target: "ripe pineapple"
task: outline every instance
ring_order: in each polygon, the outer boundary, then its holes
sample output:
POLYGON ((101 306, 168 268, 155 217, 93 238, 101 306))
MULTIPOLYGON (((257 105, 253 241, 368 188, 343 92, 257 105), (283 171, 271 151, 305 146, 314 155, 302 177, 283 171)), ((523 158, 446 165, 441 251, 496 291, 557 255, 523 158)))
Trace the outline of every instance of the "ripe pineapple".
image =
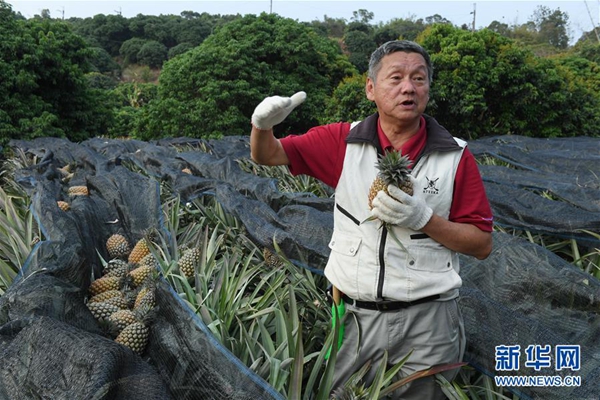
POLYGON ((378 161, 376 165, 380 171, 370 187, 368 200, 369 208, 372 209, 372 201, 380 190, 382 190, 389 194, 387 189, 388 185, 393 184, 411 196, 413 193, 412 183, 409 178, 411 160, 406 156, 401 156, 400 152, 392 151, 378 157, 378 161))
POLYGON ((119 259, 113 259, 108 262, 104 268, 102 272, 104 277, 114 276, 117 277, 123 277, 127 275, 130 269, 130 264, 123 260, 119 259))
POLYGON ((115 312, 119 310, 118 306, 104 302, 95 302, 93 303, 88 303, 87 306, 90 311, 96 320, 102 321, 107 319, 115 312))
POLYGON ((155 292, 152 288, 148 287, 144 287, 138 294, 135 301, 133 308, 136 309, 145 308, 143 307, 153 308, 156 304, 155 292))
POLYGON ((118 308, 122 310, 130 308, 128 306, 128 305, 127 301, 123 295, 116 297, 112 297, 104 301, 103 303, 117 306, 118 308))
POLYGON ((160 265, 158 261, 152 253, 148 253, 147 255, 142 258, 138 264, 138 266, 148 266, 154 268, 152 269, 156 269, 160 267, 160 265))
POLYGON ((63 201, 57 201, 57 204, 60 209, 64 211, 68 211, 70 208, 70 206, 67 202, 63 201))
POLYGON ((108 321, 112 324, 115 330, 116 334, 120 333, 125 327, 137 321, 136 316, 134 312, 130 310, 123 309, 115 312, 108 317, 108 321))
POLYGON ((141 355, 144 351, 148 341, 149 335, 149 328, 142 322, 134 322, 134 323, 127 325, 119 334, 115 340, 116 342, 126 346, 138 354, 141 355))
POLYGON ((201 253, 200 249, 196 248, 191 248, 186 250, 185 250, 182 256, 179 260, 178 263, 180 270, 184 275, 185 277, 189 278, 194 276, 194 266, 201 261, 201 253))
POLYGON ((110 258, 122 258, 128 256, 131 251, 129 243, 123 235, 119 234, 113 234, 107 239, 106 246, 107 250, 109 254, 110 258))
POLYGON ((103 277, 92 281, 88 289, 89 293, 93 296, 111 290, 120 290, 124 286, 125 282, 125 278, 119 277, 103 277))
POLYGON ((87 186, 79 185, 81 186, 73 186, 68 188, 68 195, 72 196, 76 196, 85 195, 85 196, 89 195, 89 192, 87 186))
POLYGON ((146 308, 142 309, 139 309, 134 312, 137 321, 126 326, 119 334, 116 338, 115 342, 125 345, 138 354, 142 355, 148 342, 150 331, 149 326, 154 315, 151 309, 146 308))
POLYGON ((114 289, 115 290, 110 290, 103 292, 100 293, 92 297, 88 300, 88 304, 89 303, 103 302, 111 298, 116 297, 122 297, 122 295, 121 291, 114 289))
POLYGON ((141 285, 145 279, 149 277, 155 269, 155 268, 147 265, 143 265, 136 268, 129 272, 129 275, 131 279, 133 286, 136 287, 141 285))
POLYGON ((145 238, 141 238, 135 245, 129 255, 128 261, 131 263, 136 264, 140 262, 146 255, 150 253, 150 248, 149 250, 148 244, 145 238))

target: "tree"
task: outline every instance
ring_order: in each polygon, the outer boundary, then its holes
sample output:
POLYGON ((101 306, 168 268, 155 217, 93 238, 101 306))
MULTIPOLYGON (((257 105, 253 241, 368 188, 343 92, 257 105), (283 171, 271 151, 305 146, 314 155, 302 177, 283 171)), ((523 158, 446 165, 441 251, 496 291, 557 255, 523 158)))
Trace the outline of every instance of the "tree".
POLYGON ((426 17, 425 20, 428 25, 437 24, 448 24, 452 25, 451 21, 443 17, 438 14, 434 14, 434 15, 426 17))
POLYGON ((346 20, 342 18, 331 18, 324 14, 323 21, 315 20, 307 24, 309 26, 316 30, 320 34, 325 37, 340 38, 342 37, 345 31, 346 27, 346 20))
POLYGON ((119 50, 123 42, 133 37, 132 33, 129 28, 129 23, 127 19, 120 15, 110 15, 98 14, 91 18, 79 19, 70 19, 69 22, 73 24, 73 29, 75 33, 83 37, 91 46, 104 48, 111 56, 115 57, 119 55, 119 50))
POLYGON ((40 136, 66 137, 74 141, 82 140, 92 136, 103 134, 111 122, 110 107, 102 92, 89 88, 84 74, 89 71, 88 59, 92 53, 82 38, 72 33, 68 24, 45 19, 18 20, 14 18, 10 6, 0 0, 0 35, 3 39, 0 43, 0 137, 3 142, 11 138, 23 138, 30 139, 40 136))
POLYGON ((120 66, 110 55, 105 49, 98 47, 94 47, 90 49, 92 53, 88 60, 90 64, 93 71, 105 74, 118 75, 120 70, 120 66))
POLYGON ((574 47, 574 54, 593 62, 600 64, 600 44, 594 40, 590 40, 586 41, 580 42, 574 47))
POLYGON ((145 43, 138 52, 137 57, 138 63, 149 66, 153 68, 157 68, 161 67, 163 63, 167 58, 167 49, 165 45, 154 40, 150 40, 145 43))
POLYGON ((561 12, 560 9, 552 10, 545 6, 538 6, 533 15, 532 19, 538 32, 541 42, 548 43, 551 45, 560 49, 566 49, 569 44, 569 37, 567 33, 568 23, 569 18, 567 12, 561 12))
POLYGON ((119 50, 119 54, 123 57, 123 64, 126 65, 133 64, 138 62, 138 55, 143 47, 147 42, 147 40, 140 38, 136 37, 123 42, 119 50))
POLYGON ((377 46, 371 36, 364 32, 359 30, 353 30, 346 33, 344 37, 344 45, 349 54, 349 60, 357 69, 361 73, 367 71, 371 53, 375 50, 377 46))
POLYGON ((415 20, 413 17, 408 19, 393 19, 382 25, 376 28, 374 35, 374 40, 377 46, 378 46, 388 41, 400 39, 410 40, 414 41, 420 33, 424 31, 426 27, 422 19, 415 20))
POLYGON ((357 11, 353 11, 353 16, 350 20, 358 22, 365 24, 369 24, 370 22, 374 17, 374 13, 368 11, 364 9, 360 9, 357 11))
POLYGON ((367 99, 365 92, 366 74, 356 74, 352 76, 345 78, 335 89, 330 99, 328 99, 326 111, 320 120, 322 124, 338 122, 349 122, 360 121, 377 111, 375 104, 367 99))
POLYGON ((499 22, 499 21, 494 20, 488 25, 487 29, 488 29, 494 32, 503 36, 510 37, 511 37, 511 31, 508 25, 509 24, 499 22))
POLYGON ((339 81, 356 71, 342 55, 338 46, 297 21, 263 13, 259 16, 249 15, 235 20, 218 29, 199 46, 165 63, 161 75, 158 100, 152 102, 145 108, 137 132, 145 138, 167 135, 179 136, 246 135, 249 131, 249 120, 256 105, 267 96, 278 95, 288 96, 300 90, 306 91, 308 95, 306 102, 291 114, 276 130, 279 134, 303 132, 315 124, 325 108, 325 101, 339 81))
POLYGON ((537 137, 593 135, 600 121, 600 105, 597 95, 579 79, 572 69, 561 66, 550 60, 538 57, 518 43, 487 30, 472 33, 447 25, 433 25, 421 37, 422 45, 430 51, 434 69, 431 98, 428 112, 436 116, 453 134, 471 139, 489 135, 517 134, 537 137))
POLYGON ((167 59, 171 59, 190 50, 195 47, 194 45, 188 42, 184 42, 177 45, 168 50, 167 59))

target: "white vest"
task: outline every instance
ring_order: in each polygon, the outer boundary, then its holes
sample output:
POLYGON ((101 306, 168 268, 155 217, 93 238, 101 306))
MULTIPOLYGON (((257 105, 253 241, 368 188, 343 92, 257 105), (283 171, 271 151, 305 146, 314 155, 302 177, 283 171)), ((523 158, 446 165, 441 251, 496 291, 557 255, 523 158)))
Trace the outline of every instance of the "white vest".
MULTIPOLYGON (((371 216, 368 201, 369 189, 378 172, 376 167, 377 149, 373 144, 362 142, 348 143, 342 173, 335 192, 334 231, 329 245, 331 253, 324 273, 331 283, 351 298, 364 301, 388 300, 413 301, 432 295, 439 295, 442 300, 457 297, 462 281, 459 275, 459 255, 420 232, 404 228, 393 227, 395 234, 406 250, 399 246, 378 220, 363 222, 371 216)), ((423 155, 414 167, 412 173, 416 180, 414 191, 420 191, 434 213, 444 218, 449 216, 453 194, 455 172, 467 142, 454 138, 458 147, 448 151, 433 151, 423 155)))

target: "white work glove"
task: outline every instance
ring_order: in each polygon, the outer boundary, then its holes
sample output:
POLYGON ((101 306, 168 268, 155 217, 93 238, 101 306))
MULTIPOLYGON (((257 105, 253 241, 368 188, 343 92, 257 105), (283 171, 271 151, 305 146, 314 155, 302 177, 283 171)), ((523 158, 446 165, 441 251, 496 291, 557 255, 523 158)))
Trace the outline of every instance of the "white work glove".
POLYGON ((270 130, 276 125, 280 123, 289 115, 292 110, 306 100, 306 93, 302 91, 296 93, 291 97, 286 97, 274 96, 265 98, 255 109, 251 120, 253 125, 257 128, 263 130, 270 130))
MULTIPOLYGON (((411 196, 394 185, 389 185, 388 188, 389 195, 383 191, 379 191, 372 203, 373 207, 371 211, 371 215, 386 223, 418 231, 422 229, 427 224, 431 218, 433 213, 432 209, 426 204, 424 200, 417 191, 411 196)), ((414 178, 410 177, 414 187, 414 178)))

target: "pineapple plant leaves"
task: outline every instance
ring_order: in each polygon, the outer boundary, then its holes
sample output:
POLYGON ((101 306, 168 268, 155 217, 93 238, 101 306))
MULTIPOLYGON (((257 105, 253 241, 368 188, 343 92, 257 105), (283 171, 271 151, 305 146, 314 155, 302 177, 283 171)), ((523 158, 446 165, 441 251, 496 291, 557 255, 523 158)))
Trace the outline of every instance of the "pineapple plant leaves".
POLYGON ((304 361, 304 352, 303 343, 302 328, 300 325, 297 331, 297 339, 295 345, 295 356, 291 374, 290 379, 288 393, 288 398, 297 399, 301 399, 302 389, 302 384, 304 361))
POLYGON ((464 362, 460 362, 458 363, 453 363, 440 365, 432 367, 428 369, 422 371, 418 371, 392 384, 380 392, 380 396, 385 396, 389 394, 395 390, 417 379, 433 375, 450 370, 460 368, 468 364, 464 362))

